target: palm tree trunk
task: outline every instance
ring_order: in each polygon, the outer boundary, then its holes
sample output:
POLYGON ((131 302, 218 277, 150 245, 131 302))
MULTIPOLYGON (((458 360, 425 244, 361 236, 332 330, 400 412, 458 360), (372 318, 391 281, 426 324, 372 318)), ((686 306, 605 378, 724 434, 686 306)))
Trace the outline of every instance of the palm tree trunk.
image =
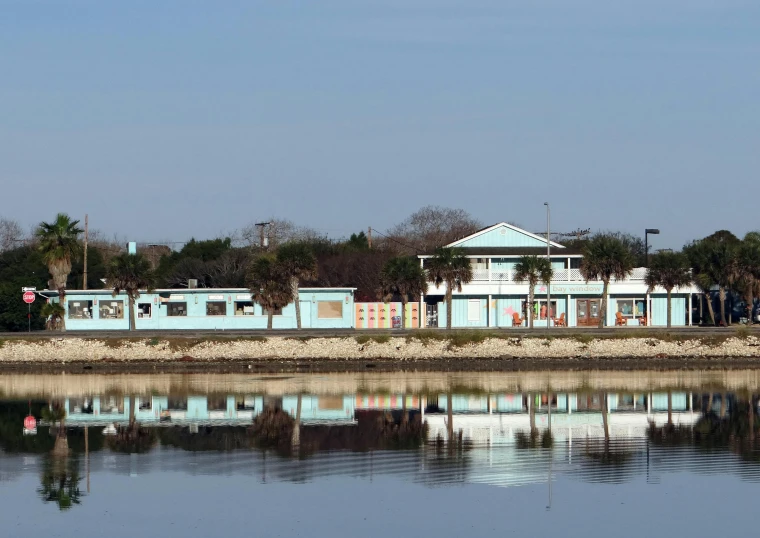
POLYGON ((130 429, 133 427, 136 421, 136 399, 134 395, 130 395, 129 400, 129 425, 130 429))
POLYGON ((448 440, 449 446, 453 446, 454 435, 453 420, 453 395, 451 391, 447 392, 447 418, 448 422, 447 426, 448 440))
POLYGON ((134 298, 131 294, 128 299, 129 309, 129 330, 132 331, 136 330, 134 300, 134 298))
POLYGON ((297 329, 302 329, 301 318, 301 314, 300 303, 299 292, 298 288, 299 282, 297 278, 291 278, 291 287, 293 296, 295 303, 296 319, 297 325, 297 329))
POLYGON ((726 293, 725 288, 721 286, 719 289, 719 295, 721 310, 721 321, 725 327, 727 325, 725 311, 725 303, 726 293))
POLYGON ((601 301, 600 306, 600 318, 598 328, 604 328, 606 324, 607 314, 607 301, 609 281, 608 279, 603 281, 603 289, 601 301))
POLYGON ((712 302, 712 297, 709 292, 705 292, 705 297, 707 305, 709 315, 713 326, 716 324, 716 320, 712 302))
POLYGON ((672 288, 668 289, 667 290, 667 328, 671 328, 672 308, 671 298, 672 294, 672 288))
POLYGON ((530 431, 531 435, 535 434, 536 430, 535 407, 535 398, 534 394, 530 393, 528 395, 529 419, 530 431))
POLYGON ((402 304, 401 326, 402 330, 406 328, 406 308, 407 302, 406 295, 402 293, 402 300, 401 304, 402 304))
POLYGON ((447 282, 446 301, 447 310, 446 315, 446 326, 449 331, 452 327, 452 312, 453 294, 452 290, 453 286, 453 282, 447 282))
POLYGON ((605 393, 599 393, 601 406, 602 415, 603 423, 603 427, 605 442, 605 446, 609 446, 610 436, 609 432, 608 415, 607 402, 605 393))
POLYGON ((528 325, 531 330, 534 326, 534 303, 535 299, 534 294, 534 285, 530 283, 528 302, 528 321, 529 321, 528 325))
POLYGON ((727 395, 724 391, 721 395, 720 416, 721 419, 725 417, 727 406, 727 395))
POLYGON ((297 399, 297 404, 295 422, 291 442, 292 447, 298 447, 300 444, 300 425, 301 421, 302 401, 302 396, 299 392, 297 399))
POLYGON ((673 422, 672 417, 672 392, 668 390, 667 397, 667 416, 668 414, 667 422, 669 426, 672 426, 673 422))
POLYGON ((267 329, 271 330, 273 327, 273 313, 272 309, 268 309, 267 312, 268 319, 267 322, 267 329))
POLYGON ((66 322, 65 320, 68 314, 68 309, 66 306, 66 299, 65 288, 58 288, 59 296, 59 304, 64 308, 64 312, 60 319, 60 323, 59 327, 61 331, 66 332, 66 322))

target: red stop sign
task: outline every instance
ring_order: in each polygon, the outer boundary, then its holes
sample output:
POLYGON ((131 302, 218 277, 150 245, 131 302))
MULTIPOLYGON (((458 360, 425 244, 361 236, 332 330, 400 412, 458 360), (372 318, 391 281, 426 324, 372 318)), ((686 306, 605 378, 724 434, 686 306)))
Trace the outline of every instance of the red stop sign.
POLYGON ((32 430, 36 428, 36 421, 35 417, 30 415, 30 416, 25 417, 24 422, 24 429, 28 430, 32 430))
POLYGON ((28 291, 23 293, 23 300, 25 303, 30 304, 34 302, 36 297, 34 292, 33 292, 28 291))

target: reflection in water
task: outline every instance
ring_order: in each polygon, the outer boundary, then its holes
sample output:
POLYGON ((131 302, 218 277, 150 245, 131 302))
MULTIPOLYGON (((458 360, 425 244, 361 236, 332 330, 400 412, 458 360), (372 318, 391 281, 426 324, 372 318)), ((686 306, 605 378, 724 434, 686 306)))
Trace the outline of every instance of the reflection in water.
POLYGON ((562 373, 558 380, 543 372, 544 389, 528 379, 518 378, 503 381, 508 390, 490 390, 494 380, 479 377, 467 386, 458 373, 447 388, 438 377, 429 389, 411 374, 405 386, 396 379, 393 390, 380 390, 377 378, 349 380, 341 373, 341 383, 359 387, 353 392, 338 392, 328 376, 293 376, 289 384, 279 376, 270 392, 264 377, 249 379, 233 375, 204 393, 173 376, 167 393, 151 389, 150 383, 164 383, 158 375, 138 392, 125 392, 86 382, 87 376, 76 379, 63 397, 31 392, 23 400, 0 401, 0 445, 7 457, 0 457, 0 477, 13 475, 4 463, 12 453, 41 454, 34 465, 40 477, 39 496, 46 502, 55 502, 63 510, 82 502, 80 468, 85 469, 88 492, 91 470, 142 475, 157 470, 176 470, 198 474, 254 475, 262 481, 304 482, 335 475, 366 477, 389 474, 430 486, 469 483, 509 486, 553 482, 559 475, 586 482, 622 483, 640 475, 656 485, 662 475, 678 470, 733 473, 751 481, 760 477, 758 442, 758 400, 752 381, 740 390, 726 388, 718 382, 701 383, 697 375, 674 391, 642 386, 640 373, 627 386, 625 373, 616 372, 607 380, 597 373, 596 387, 585 389, 562 373), (30 410, 41 421, 36 436, 23 435, 23 418, 30 410), (121 458, 117 454, 140 454, 132 458, 121 458))

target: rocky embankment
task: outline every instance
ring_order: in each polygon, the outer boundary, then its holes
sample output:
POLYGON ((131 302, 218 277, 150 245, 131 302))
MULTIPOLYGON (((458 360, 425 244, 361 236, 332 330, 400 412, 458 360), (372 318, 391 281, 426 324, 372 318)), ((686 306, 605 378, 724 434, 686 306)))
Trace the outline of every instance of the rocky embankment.
POLYGON ((196 362, 294 360, 305 361, 363 361, 368 359, 398 361, 429 361, 459 359, 513 360, 518 359, 613 359, 618 358, 649 359, 712 358, 717 359, 760 358, 760 337, 730 334, 719 338, 631 337, 593 337, 582 335, 563 337, 517 337, 473 334, 442 334, 405 337, 375 336, 299 338, 295 337, 167 338, 111 338, 107 339, 61 338, 32 339, 12 338, 0 341, 0 364, 70 363, 75 362, 196 362))

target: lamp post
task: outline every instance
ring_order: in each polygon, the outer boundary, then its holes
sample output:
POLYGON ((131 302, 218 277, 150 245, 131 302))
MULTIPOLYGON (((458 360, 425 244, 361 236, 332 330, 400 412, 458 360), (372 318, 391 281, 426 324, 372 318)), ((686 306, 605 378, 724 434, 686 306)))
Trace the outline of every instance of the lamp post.
MULTIPOLYGON (((547 259, 550 266, 551 266, 550 249, 550 207, 547 201, 543 203, 546 207, 547 215, 547 259)), ((550 281, 546 283, 547 285, 547 299, 546 310, 547 328, 551 327, 551 286, 550 281)))
POLYGON ((648 234, 656 235, 660 234, 660 230, 658 229, 647 228, 645 231, 645 267, 648 267, 649 262, 648 241, 648 234))

